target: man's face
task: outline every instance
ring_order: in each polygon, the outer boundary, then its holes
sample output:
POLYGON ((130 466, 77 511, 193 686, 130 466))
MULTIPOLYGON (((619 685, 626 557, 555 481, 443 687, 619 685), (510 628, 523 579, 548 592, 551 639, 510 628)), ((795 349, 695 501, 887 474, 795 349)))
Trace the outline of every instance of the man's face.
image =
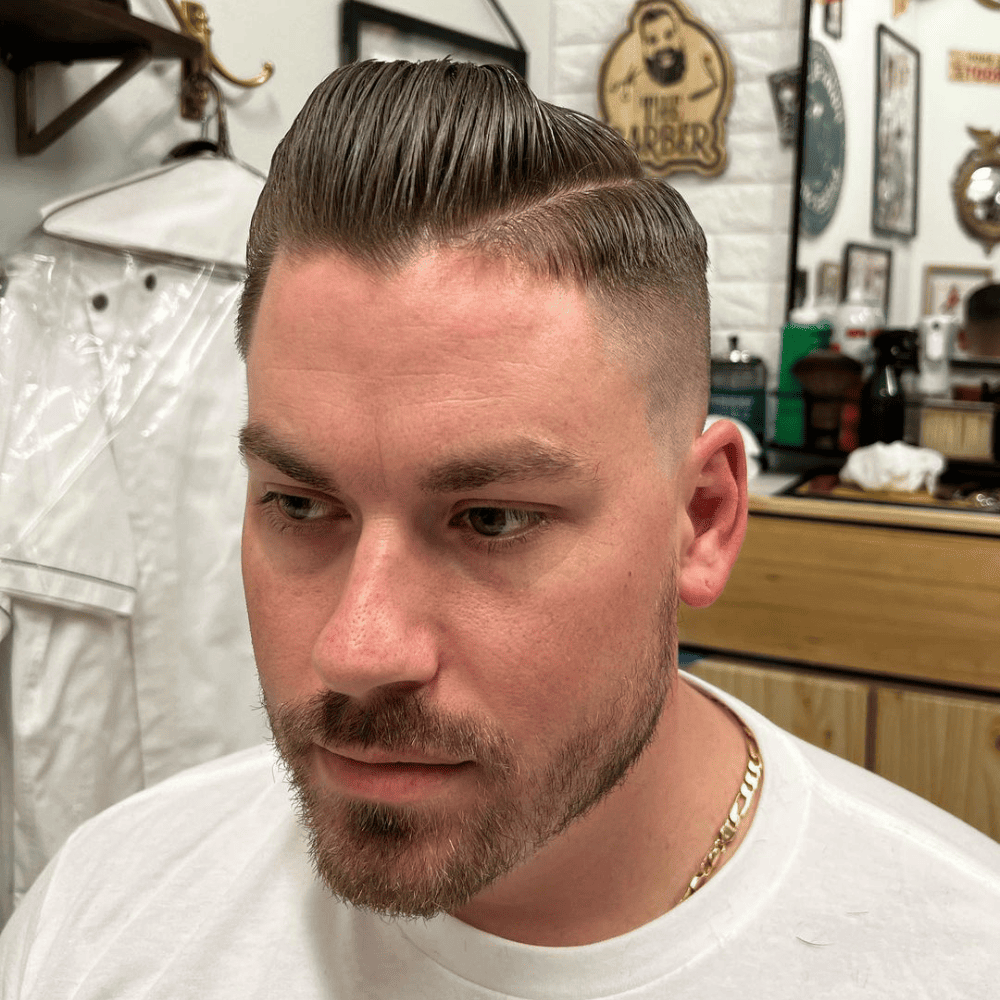
POLYGON ((640 27, 640 36, 642 51, 648 73, 660 85, 665 86, 675 83, 683 77, 686 68, 685 53, 674 17, 668 11, 664 11, 657 16, 642 23, 640 27))
POLYGON ((675 645, 676 485, 647 429, 645 401, 628 369, 608 359, 581 293, 476 256, 431 253, 392 277, 379 277, 334 254, 276 262, 263 296, 248 359, 249 421, 242 438, 249 470, 243 561, 250 625, 266 705, 277 742, 298 791, 318 870, 332 889, 353 903, 392 913, 450 912, 533 853, 618 784, 651 736, 669 692, 675 645))

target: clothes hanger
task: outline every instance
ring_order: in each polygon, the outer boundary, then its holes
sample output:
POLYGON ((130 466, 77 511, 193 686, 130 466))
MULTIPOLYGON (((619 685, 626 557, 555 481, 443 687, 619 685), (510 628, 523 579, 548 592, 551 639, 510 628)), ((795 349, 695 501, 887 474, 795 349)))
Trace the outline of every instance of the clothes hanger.
MULTIPOLYGON (((206 114, 202 119, 202 134, 199 139, 187 140, 173 147, 164 158, 164 163, 177 159, 182 159, 202 153, 211 153, 226 159, 235 160, 230 141, 225 105, 220 88, 208 75, 199 75, 198 80, 199 84, 208 89, 215 98, 215 114, 217 123, 216 140, 208 139, 208 123, 211 117, 206 114)), ((252 171, 253 167, 246 167, 252 171)))
POLYGON ((218 85, 208 76, 202 81, 215 96, 217 127, 215 141, 207 139, 207 115, 202 137, 175 145, 160 166, 71 196, 43 207, 41 228, 45 233, 86 243, 202 263, 208 262, 239 270, 245 269, 245 245, 251 217, 266 176, 233 156, 223 98, 218 85))

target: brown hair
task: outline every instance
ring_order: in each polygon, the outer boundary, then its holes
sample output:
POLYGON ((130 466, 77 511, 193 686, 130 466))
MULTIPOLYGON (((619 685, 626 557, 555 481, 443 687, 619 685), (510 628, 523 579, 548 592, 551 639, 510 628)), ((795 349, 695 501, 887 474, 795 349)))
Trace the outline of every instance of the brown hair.
POLYGON ((314 91, 274 154, 268 179, 252 220, 247 253, 248 271, 238 315, 238 346, 245 359, 263 287, 277 253, 341 252, 367 267, 392 271, 428 249, 454 247, 508 258, 553 281, 575 281, 585 288, 613 352, 639 362, 636 372, 656 410, 694 392, 701 403, 707 399, 708 337, 707 253, 703 232, 680 195, 665 182, 645 177, 635 153, 615 131, 587 116, 537 100, 520 77, 506 67, 442 61, 415 63, 354 62, 334 72, 314 91))

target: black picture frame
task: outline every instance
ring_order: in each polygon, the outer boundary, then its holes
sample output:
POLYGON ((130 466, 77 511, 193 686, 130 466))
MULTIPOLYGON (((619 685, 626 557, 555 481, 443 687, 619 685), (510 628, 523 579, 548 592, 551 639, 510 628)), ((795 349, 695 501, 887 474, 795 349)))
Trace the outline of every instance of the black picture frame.
POLYGON ((344 0, 341 7, 341 53, 343 63, 370 58, 416 60, 448 56, 480 63, 500 63, 509 66, 527 80, 527 52, 522 48, 516 48, 357 0, 344 0))
POLYGON ((842 37, 843 27, 843 0, 826 0, 824 7, 824 18, 823 25, 825 33, 832 38, 838 40, 842 37))
POLYGON ((884 25, 877 26, 875 118, 873 160, 872 231, 881 236, 911 238, 917 234, 919 155, 920 76, 920 52, 884 25))
POLYGON ((856 243, 847 243, 844 248, 841 275, 841 301, 849 301, 854 291, 859 291, 861 300, 866 303, 881 306, 886 316, 888 315, 891 284, 892 250, 885 247, 856 243))

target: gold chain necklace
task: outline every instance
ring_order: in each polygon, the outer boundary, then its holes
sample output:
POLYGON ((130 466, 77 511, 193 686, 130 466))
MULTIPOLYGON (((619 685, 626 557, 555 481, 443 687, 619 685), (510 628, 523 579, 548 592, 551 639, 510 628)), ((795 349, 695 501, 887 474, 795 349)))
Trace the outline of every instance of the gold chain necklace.
POLYGON ((681 902, 688 898, 712 876, 720 859, 736 835, 742 819, 746 816, 758 787, 763 777, 763 762, 755 739, 751 731, 741 722, 747 740, 748 760, 747 768, 739 791, 728 815, 713 843, 690 882, 681 902))

